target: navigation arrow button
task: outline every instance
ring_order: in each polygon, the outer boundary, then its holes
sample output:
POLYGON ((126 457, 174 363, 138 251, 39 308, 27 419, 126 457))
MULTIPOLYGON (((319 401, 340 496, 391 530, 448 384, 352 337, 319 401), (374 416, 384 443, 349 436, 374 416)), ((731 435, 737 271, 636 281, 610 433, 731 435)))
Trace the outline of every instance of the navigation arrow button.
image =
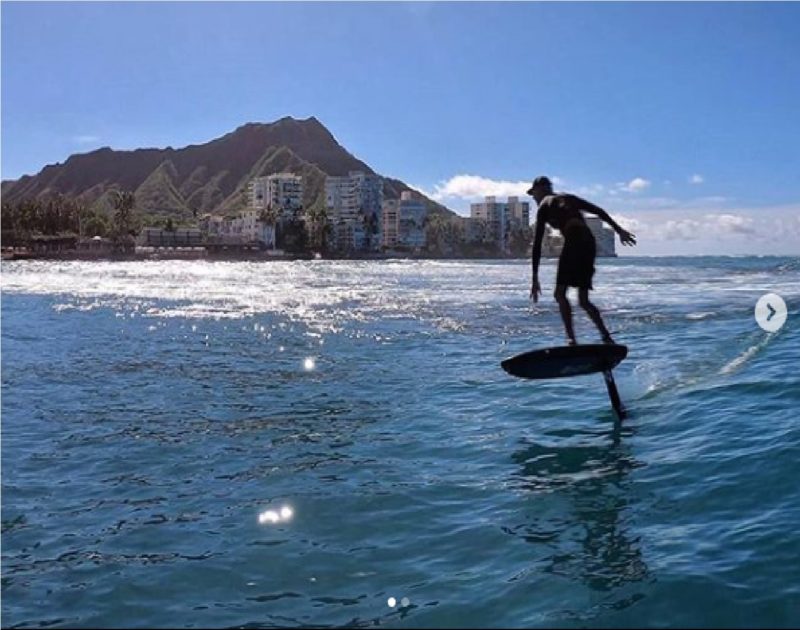
POLYGON ((771 304, 767 303, 767 307, 769 311, 769 316, 767 317, 767 321, 770 321, 772 318, 776 313, 776 311, 771 304))
POLYGON ((756 321, 762 329, 768 332, 775 332, 781 328, 787 319, 787 308, 785 302, 779 295, 772 293, 768 293, 760 297, 755 307, 755 317, 756 321))

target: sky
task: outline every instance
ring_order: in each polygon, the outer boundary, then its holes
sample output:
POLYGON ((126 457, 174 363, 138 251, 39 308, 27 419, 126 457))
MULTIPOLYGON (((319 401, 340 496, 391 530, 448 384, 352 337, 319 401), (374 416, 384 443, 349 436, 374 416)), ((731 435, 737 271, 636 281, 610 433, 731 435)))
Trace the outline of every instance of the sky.
POLYGON ((2 179, 14 179, 97 148, 180 147, 212 140, 247 122, 271 122, 285 116, 318 118, 344 147, 382 175, 398 178, 462 215, 486 195, 523 195, 534 177, 545 173, 562 189, 601 205, 639 237, 639 246, 619 252, 642 255, 685 254, 800 254, 800 3, 433 2, 368 3, 168 2, 4 2, 0 3, 1 33, 2 179))

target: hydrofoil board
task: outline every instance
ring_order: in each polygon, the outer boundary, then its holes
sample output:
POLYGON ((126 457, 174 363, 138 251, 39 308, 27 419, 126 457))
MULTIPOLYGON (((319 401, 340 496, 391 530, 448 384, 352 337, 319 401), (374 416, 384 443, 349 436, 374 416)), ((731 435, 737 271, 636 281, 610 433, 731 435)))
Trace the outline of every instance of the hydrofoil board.
POLYGON ((501 366, 508 373, 519 378, 538 379, 560 378, 609 371, 618 365, 627 355, 627 346, 618 344, 586 344, 580 345, 554 347, 525 352, 501 361, 501 366))

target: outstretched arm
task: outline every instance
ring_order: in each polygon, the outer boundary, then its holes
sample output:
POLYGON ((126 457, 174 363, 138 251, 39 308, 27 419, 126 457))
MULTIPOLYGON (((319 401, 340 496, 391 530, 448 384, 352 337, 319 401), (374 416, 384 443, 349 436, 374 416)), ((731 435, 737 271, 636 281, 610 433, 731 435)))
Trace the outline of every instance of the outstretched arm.
POLYGON ((605 210, 579 197, 574 198, 579 204, 580 210, 597 216, 611 226, 619 236, 623 245, 636 245, 636 237, 632 234, 617 224, 605 210))
POLYGON ((541 292, 538 277, 538 270, 541 254, 541 246, 544 233, 545 221, 544 216, 545 214, 543 208, 540 207, 537 214, 535 234, 532 251, 532 276, 531 297, 536 303, 538 300, 538 296, 541 292))

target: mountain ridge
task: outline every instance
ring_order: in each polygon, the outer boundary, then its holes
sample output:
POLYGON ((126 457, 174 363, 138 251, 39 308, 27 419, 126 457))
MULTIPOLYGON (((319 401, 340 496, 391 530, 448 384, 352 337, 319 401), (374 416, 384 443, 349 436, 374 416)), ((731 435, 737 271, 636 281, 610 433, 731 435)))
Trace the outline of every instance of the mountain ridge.
MULTIPOLYGON (((250 122, 207 142, 178 148, 139 148, 131 150, 115 150, 107 145, 86 153, 73 154, 62 163, 48 164, 39 173, 1 182, 4 201, 13 203, 28 198, 45 198, 58 194, 73 198, 96 210, 108 212, 108 196, 113 189, 135 191, 138 209, 151 214, 180 219, 203 214, 230 214, 244 208, 247 183, 254 177, 280 172, 290 172, 304 176, 304 207, 324 205, 325 176, 340 176, 358 170, 377 175, 371 167, 345 149, 315 116, 300 120, 286 116, 272 123, 250 122)), ((398 199, 402 191, 413 189, 400 180, 381 175, 384 182, 384 196, 388 199, 398 199)), ((455 216, 452 211, 416 191, 432 212, 455 216)))

